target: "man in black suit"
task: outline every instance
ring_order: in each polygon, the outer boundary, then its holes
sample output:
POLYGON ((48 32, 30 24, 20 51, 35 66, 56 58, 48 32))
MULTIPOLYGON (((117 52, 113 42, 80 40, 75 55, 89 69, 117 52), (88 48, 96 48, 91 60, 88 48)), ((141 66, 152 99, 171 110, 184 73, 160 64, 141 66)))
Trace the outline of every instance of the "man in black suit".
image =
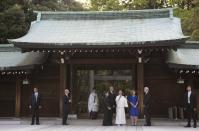
POLYGON ((32 109, 32 120, 31 125, 34 125, 35 121, 35 116, 36 118, 36 124, 39 125, 40 124, 39 121, 39 109, 41 109, 41 97, 40 93, 39 93, 37 88, 34 88, 34 91, 31 97, 30 105, 29 108, 32 109))
POLYGON ((194 93, 192 91, 191 86, 187 86, 187 92, 186 92, 184 97, 185 109, 187 113, 187 118, 188 122, 186 126, 184 127, 191 127, 191 118, 193 118, 194 125, 192 126, 195 128, 197 127, 196 116, 196 110, 197 106, 196 101, 196 97, 194 93))
POLYGON ((116 104, 115 100, 116 96, 114 93, 114 87, 112 86, 109 87, 109 92, 108 99, 110 106, 111 109, 109 113, 110 113, 110 120, 111 118, 110 122, 111 120, 111 124, 112 126, 112 121, 113 115, 116 109, 116 104))
POLYGON ((69 112, 70 110, 70 106, 71 100, 69 98, 69 90, 67 89, 65 89, 64 94, 65 92, 63 99, 63 120, 62 124, 64 125, 68 125, 67 121, 69 112))
POLYGON ((146 126, 151 126, 151 96, 149 92, 149 88, 148 87, 144 87, 144 97, 143 101, 144 107, 144 112, 146 123, 145 127, 146 126))

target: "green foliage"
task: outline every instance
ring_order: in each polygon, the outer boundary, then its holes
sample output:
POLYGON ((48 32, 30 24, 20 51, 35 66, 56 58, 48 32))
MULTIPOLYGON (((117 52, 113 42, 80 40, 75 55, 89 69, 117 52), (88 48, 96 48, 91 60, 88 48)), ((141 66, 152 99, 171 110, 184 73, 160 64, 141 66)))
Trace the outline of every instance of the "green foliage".
POLYGON ((182 29, 184 34, 186 35, 190 35, 192 31, 191 24, 191 19, 193 15, 193 11, 192 10, 188 10, 180 8, 178 8, 174 10, 174 16, 181 18, 182 29))
POLYGON ((0 30, 0 43, 6 43, 8 38, 9 39, 10 39, 19 37, 25 34, 28 28, 28 24, 27 21, 28 21, 25 16, 26 16, 23 9, 24 8, 21 4, 15 4, 20 2, 18 2, 13 0, 13 1, 2 0, 1 3, 2 1, 3 6, 1 6, 0 19, 0 25, 1 23, 0 30))
POLYGON ((182 26, 183 32, 184 34, 190 36, 190 39, 193 40, 199 40, 198 37, 199 39, 199 32, 198 34, 199 26, 199 5, 195 3, 196 7, 195 5, 195 8, 189 10, 185 9, 183 9, 179 8, 175 10, 174 15, 181 18, 182 22, 182 26))
POLYGON ((191 35, 191 40, 199 40, 199 6, 197 7, 193 10, 193 15, 191 19, 191 24, 190 24, 192 32, 191 35))
POLYGON ((147 7, 147 0, 122 0, 122 4, 123 8, 128 10, 139 9, 143 9, 147 7))
POLYGON ((40 1, 38 0, 36 1, 33 3, 32 2, 32 6, 33 10, 42 11, 80 11, 84 10, 84 9, 81 4, 73 0, 47 0, 49 1, 41 0, 40 1))
POLYGON ((106 10, 125 10, 142 9, 154 9, 170 7, 179 7, 183 9, 190 9, 194 4, 193 5, 192 0, 91 0, 91 9, 94 10, 101 10, 99 11, 106 10))
POLYGON ((195 29, 197 30, 194 30, 191 36, 191 40, 194 40, 199 41, 199 29, 195 29))
POLYGON ((14 39, 23 36, 28 31, 31 21, 35 20, 36 16, 33 12, 33 10, 44 11, 57 11, 61 10, 62 11, 66 11, 70 10, 77 11, 83 10, 83 8, 81 4, 72 0, 24 0, 0 0, 0 44, 3 43, 8 43, 7 39, 14 39))
POLYGON ((91 10, 105 11, 112 10, 121 10, 122 8, 122 7, 119 2, 120 1, 114 0, 91 0, 91 10))

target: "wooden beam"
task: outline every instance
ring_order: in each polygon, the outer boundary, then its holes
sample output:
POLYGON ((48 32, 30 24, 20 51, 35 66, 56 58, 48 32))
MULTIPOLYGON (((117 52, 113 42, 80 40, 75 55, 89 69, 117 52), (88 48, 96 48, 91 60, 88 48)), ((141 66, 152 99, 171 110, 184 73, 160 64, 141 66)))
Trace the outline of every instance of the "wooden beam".
POLYGON ((16 93, 15 106, 15 117, 20 117, 20 113, 21 101, 21 88, 22 82, 20 78, 17 78, 16 81, 16 93))
POLYGON ((66 82, 67 78, 66 77, 67 69, 67 65, 65 64, 60 64, 60 81, 59 96, 59 114, 61 118, 63 114, 63 99, 64 91, 66 88, 66 82))
POLYGON ((138 63, 137 66, 137 86, 138 90, 139 104, 140 116, 142 119, 144 115, 143 106, 144 92, 144 64, 142 63, 138 63))
POLYGON ((131 81, 132 80, 132 76, 120 76, 122 75, 118 76, 113 76, 115 75, 109 76, 101 76, 95 75, 94 78, 94 80, 104 80, 102 81, 107 80, 130 80, 131 81))
POLYGON ((133 64, 137 63, 137 59, 129 58, 98 58, 100 59, 92 58, 85 58, 79 59, 81 58, 76 58, 74 59, 70 59, 69 63, 70 62, 72 64, 133 64))

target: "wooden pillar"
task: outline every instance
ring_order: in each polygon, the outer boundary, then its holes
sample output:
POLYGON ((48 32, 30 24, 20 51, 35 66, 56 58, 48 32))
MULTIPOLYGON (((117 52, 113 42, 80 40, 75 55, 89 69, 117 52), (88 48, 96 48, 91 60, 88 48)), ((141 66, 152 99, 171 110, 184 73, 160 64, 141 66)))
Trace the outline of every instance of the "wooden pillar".
POLYGON ((66 88, 66 83, 67 79, 66 75, 67 71, 67 65, 65 64, 60 64, 60 85, 59 96, 60 94, 59 99, 59 114, 61 118, 63 114, 63 99, 64 91, 66 88))
POLYGON ((15 117, 20 117, 20 113, 21 101, 21 88, 22 82, 20 78, 17 78, 16 81, 16 93, 15 106, 15 117))
POLYGON ((70 91, 70 96, 72 100, 71 109, 71 113, 74 114, 75 114, 77 101, 76 98, 76 94, 75 81, 75 77, 74 79, 75 75, 76 71, 75 71, 72 63, 70 63, 69 72, 70 77, 69 75, 69 77, 70 81, 69 79, 70 83, 69 89, 70 91))
POLYGON ((77 114, 78 110, 77 107, 78 109, 78 101, 79 95, 78 97, 79 91, 80 90, 78 86, 77 73, 77 68, 75 68, 75 65, 72 69, 71 74, 72 72, 72 81, 71 79, 72 83, 71 87, 72 93, 72 112, 73 114, 77 114))
POLYGON ((94 77, 94 70, 89 70, 89 85, 90 93, 94 87, 94 80, 95 82, 94 77))
POLYGON ((138 63, 137 66, 137 86, 138 90, 139 104, 140 116, 142 119, 144 115, 143 106, 144 91, 144 64, 142 63, 138 63))

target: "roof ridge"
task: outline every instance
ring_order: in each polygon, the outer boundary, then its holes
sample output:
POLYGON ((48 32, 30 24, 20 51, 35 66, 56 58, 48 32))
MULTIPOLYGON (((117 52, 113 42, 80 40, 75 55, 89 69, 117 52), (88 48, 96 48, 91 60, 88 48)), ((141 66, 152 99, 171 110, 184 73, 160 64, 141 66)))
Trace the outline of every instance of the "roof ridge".
POLYGON ((44 11, 38 12, 40 11, 34 11, 39 14, 37 18, 40 20, 82 20, 98 20, 117 19, 140 19, 159 18, 166 18, 173 17, 173 8, 164 8, 162 9, 154 9, 136 10, 131 10, 113 11, 80 11, 82 12, 76 11, 67 11, 63 12, 63 11, 60 12, 44 11))

